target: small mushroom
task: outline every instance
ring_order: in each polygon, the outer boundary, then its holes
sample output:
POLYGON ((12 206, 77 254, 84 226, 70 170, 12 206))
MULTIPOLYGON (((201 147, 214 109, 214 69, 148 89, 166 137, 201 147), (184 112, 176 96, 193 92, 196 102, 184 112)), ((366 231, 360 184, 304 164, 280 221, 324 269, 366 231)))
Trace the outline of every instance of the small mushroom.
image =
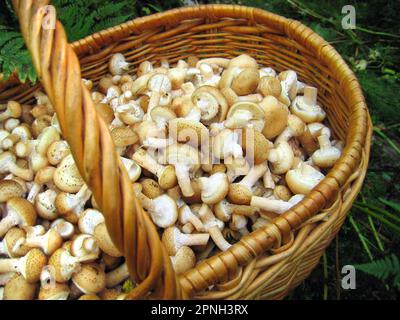
POLYGON ((256 165, 261 163, 267 160, 269 155, 269 151, 273 148, 273 143, 266 139, 264 135, 258 131, 251 128, 245 128, 242 132, 242 146, 245 152, 245 157, 248 163, 253 163, 256 165))
POLYGON ((231 156, 229 157, 224 159, 224 165, 226 166, 227 170, 226 175, 227 173, 228 180, 230 183, 240 176, 243 176, 249 173, 250 167, 249 163, 247 162, 245 158, 234 158, 231 156))
POLYGON ((15 155, 10 152, 7 151, 0 154, 0 174, 12 173, 14 175, 23 179, 27 181, 31 181, 33 177, 33 173, 32 169, 28 168, 23 168, 19 166, 18 167, 17 161, 15 155))
POLYGON ((227 115, 227 119, 224 123, 225 127, 233 129, 240 128, 244 128, 253 125, 254 121, 260 120, 264 120, 264 112, 262 108, 258 104, 248 101, 239 101, 231 106, 227 115))
POLYGON ((185 205, 184 205, 179 208, 179 212, 178 216, 179 218, 179 222, 183 225, 190 223, 194 228, 195 229, 200 232, 204 232, 205 230, 204 226, 202 222, 197 215, 192 212, 189 206, 185 205))
POLYGON ((5 179, 0 181, 0 203, 2 203, 6 202, 13 197, 22 197, 24 193, 24 191, 22 187, 18 182, 13 179, 5 179))
POLYGON ((35 203, 35 207, 38 214, 41 218, 48 220, 53 220, 57 218, 59 214, 56 207, 55 203, 58 193, 51 189, 49 189, 45 191, 40 193, 36 196, 35 203))
POLYGON ((19 274, 15 273, 11 279, 7 283, 4 287, 3 298, 2 300, 34 300, 36 291, 37 287, 36 284, 30 282, 26 280, 24 276, 19 274))
POLYGON ((262 93, 264 97, 271 96, 278 98, 280 97, 282 90, 281 81, 280 83, 279 79, 273 76, 262 76, 260 80, 258 87, 258 91, 262 93))
POLYGON ((299 96, 295 98, 290 107, 291 112, 296 115, 300 118, 306 123, 319 122, 323 121, 325 119, 326 115, 325 111, 317 104, 317 89, 313 87, 306 86, 304 90, 304 96, 299 96))
POLYGON ((68 155, 70 154, 70 149, 66 141, 62 140, 58 141, 55 141, 48 147, 47 152, 47 157, 48 161, 51 165, 56 166, 68 155))
POLYGON ((292 169, 287 172, 285 177, 287 185, 294 194, 302 194, 307 195, 325 176, 321 172, 317 170, 313 167, 302 162, 300 162, 298 166, 294 169, 292 169))
POLYGON ((189 144, 195 148, 201 147, 203 141, 208 138, 209 134, 208 128, 200 122, 188 119, 182 118, 177 118, 169 121, 169 133, 172 139, 175 141, 189 144))
POLYGON ((130 65, 125 59, 124 55, 120 53, 117 53, 113 55, 109 61, 109 70, 112 75, 121 75, 129 70, 129 65, 130 65))
POLYGON ((145 169, 149 171, 158 177, 158 182, 161 188, 165 189, 169 189, 173 187, 177 184, 177 179, 174 167, 170 165, 165 166, 160 164, 153 158, 143 149, 139 149, 133 154, 132 158, 138 165, 145 169))
POLYGON ((148 108, 148 112, 151 112, 152 109, 158 105, 159 105, 161 99, 163 95, 167 94, 171 91, 172 87, 171 82, 167 75, 166 74, 156 73, 149 78, 147 85, 147 87, 150 92, 150 98, 148 108))
POLYGON ((194 195, 194 191, 191 185, 190 174, 196 172, 200 167, 200 157, 198 151, 194 148, 188 145, 175 144, 170 146, 165 150, 164 159, 168 163, 174 165, 175 169, 176 176, 183 195, 189 197, 194 195))
MULTIPOLYGON (((73 256, 78 257, 80 257, 93 256, 93 260, 97 259, 100 253, 100 250, 96 240, 92 235, 86 234, 79 234, 72 240, 71 245, 70 252, 73 256)), ((87 263, 90 260, 86 260, 87 263)))
POLYGON ((52 222, 50 227, 58 232, 63 239, 63 240, 67 240, 71 238, 74 234, 75 233, 75 229, 73 224, 61 218, 58 218, 52 222))
POLYGON ((151 119, 155 122, 158 128, 162 130, 165 130, 169 121, 176 118, 176 115, 173 110, 169 109, 171 108, 157 106, 153 108, 150 112, 151 119))
POLYGON ((98 265, 94 263, 82 265, 81 269, 77 272, 72 275, 72 281, 79 290, 85 294, 95 294, 105 289, 106 285, 106 275, 103 269, 98 265))
POLYGON ((73 193, 77 192, 81 189, 84 184, 84 182, 79 172, 72 155, 67 155, 61 162, 54 173, 53 179, 54 183, 61 191, 69 193, 73 193))
POLYGON ((318 141, 320 146, 320 148, 313 153, 311 158, 314 164, 321 168, 328 168, 332 167, 341 156, 341 150, 336 147, 332 145, 327 135, 323 134, 318 137, 318 141))
POLYGON ((253 217, 258 211, 258 209, 251 206, 234 204, 230 203, 225 199, 224 199, 218 203, 214 206, 214 212, 217 218, 224 222, 228 222, 231 218, 233 214, 236 215, 241 215, 249 217, 253 217))
POLYGON ((224 227, 224 223, 220 220, 216 218, 211 210, 208 205, 203 204, 199 210, 199 216, 203 223, 206 230, 210 235, 210 236, 216 245, 221 251, 225 251, 229 249, 231 245, 230 243, 226 241, 221 232, 224 227))
POLYGON ((173 226, 164 230, 162 237, 162 241, 165 246, 167 251, 170 256, 174 256, 177 252, 182 246, 189 246, 204 245, 208 242, 210 235, 207 233, 199 233, 185 234, 180 231, 177 227, 173 226))
POLYGON ((227 87, 231 87, 237 95, 248 95, 254 92, 257 88, 260 80, 260 76, 258 71, 256 68, 242 67, 230 67, 222 73, 221 79, 219 83, 219 88, 222 89, 227 87))
POLYGON ((264 118, 265 124, 262 132, 267 139, 272 139, 279 135, 285 128, 287 124, 289 112, 288 107, 278 101, 275 97, 271 96, 266 96, 259 105, 263 109, 264 113, 264 118))
POLYGON ((12 271, 20 273, 24 277, 27 282, 31 283, 35 283, 39 281, 42 268, 47 264, 47 258, 41 250, 34 248, 27 253, 24 257, 18 258, 0 259, 0 273, 12 272, 12 271))
POLYGON ((287 106, 289 106, 291 101, 296 97, 297 91, 297 73, 292 70, 288 70, 281 72, 278 77, 278 78, 281 82, 281 94, 279 98, 280 102, 284 103, 287 106))
POLYGON ((252 192, 252 188, 256 183, 263 175, 267 169, 266 163, 262 163, 253 167, 252 167, 248 173, 240 182, 231 184, 229 188, 228 197, 232 202, 236 204, 249 205, 253 194, 252 192))
POLYGON ((196 257, 193 251, 190 247, 186 246, 181 246, 175 255, 170 257, 172 264, 176 274, 179 275, 191 269, 195 266, 196 262, 196 257))
POLYGON ((202 121, 207 124, 217 121, 223 121, 226 117, 228 110, 228 104, 225 98, 218 89, 212 86, 204 85, 195 90, 192 94, 191 98, 193 103, 200 111, 202 121))
MULTIPOLYGON (((133 125, 142 121, 145 115, 144 111, 136 101, 128 101, 128 102, 117 106, 115 109, 115 113, 116 115, 124 124, 129 125, 133 125)), ((114 115, 112 112, 112 118, 110 122, 111 124, 114 117, 114 115)))
POLYGON ((164 194, 164 191, 155 180, 148 178, 141 180, 140 183, 142 187, 142 194, 149 198, 152 199, 156 198, 164 194))
POLYGON ((165 194, 164 194, 154 199, 150 199, 143 195, 140 198, 144 208, 149 212, 153 222, 158 226, 162 228, 166 228, 174 225, 178 217, 178 211, 176 203, 172 198, 165 194))
POLYGON ((96 239, 99 246, 101 250, 109 255, 114 257, 118 257, 122 256, 121 252, 116 248, 111 239, 106 227, 105 222, 98 224, 94 229, 93 235, 96 239))
POLYGON ((6 110, 0 113, 0 122, 4 121, 10 118, 18 118, 20 117, 22 113, 22 109, 20 104, 18 102, 14 101, 8 101, 6 108, 6 110))
POLYGON ((124 157, 120 157, 120 158, 126 169, 131 182, 133 183, 137 181, 139 178, 141 174, 141 168, 135 161, 124 157))
POLYGON ((285 141, 281 141, 275 144, 275 148, 270 149, 268 156, 268 160, 271 164, 271 171, 275 174, 283 174, 287 172, 292 166, 294 158, 294 155, 291 146, 285 141))
POLYGON ((227 196, 229 189, 229 183, 227 175, 224 173, 215 173, 208 177, 202 177, 198 178, 199 185, 201 190, 201 199, 203 203, 208 204, 215 204, 219 202, 227 196))
POLYGON ((33 203, 34 203, 36 197, 43 185, 50 183, 53 181, 54 171, 55 173, 56 168, 51 166, 48 166, 41 168, 36 174, 31 188, 27 197, 27 200, 33 203))
POLYGON ((80 215, 78 223, 79 231, 84 234, 94 235, 94 229, 95 231, 96 226, 102 223, 104 223, 104 217, 100 211, 94 209, 88 208, 90 209, 87 209, 80 215))
POLYGON ((46 255, 50 255, 62 245, 63 241, 62 237, 59 234, 55 229, 49 229, 45 234, 41 235, 35 235, 30 233, 29 231, 31 227, 26 227, 27 232, 25 244, 27 247, 36 248, 40 248, 46 255))
POLYGON ((11 258, 17 258, 26 255, 30 248, 24 244, 26 235, 25 231, 17 227, 13 227, 6 233, 3 239, 0 243, 0 255, 5 255, 11 258))
POLYGON ((212 145, 213 147, 212 152, 213 150, 213 156, 220 159, 225 159, 231 156, 236 159, 239 158, 243 158, 243 152, 242 147, 239 142, 240 138, 239 134, 235 131, 230 129, 223 129, 214 137, 212 145))
POLYGON ((4 236, 8 230, 15 226, 23 227, 28 226, 32 226, 35 224, 37 216, 36 212, 33 206, 30 202, 25 199, 21 198, 15 198, 15 197, 8 200, 6 204, 6 210, 7 214, 0 222, 0 237, 4 236))

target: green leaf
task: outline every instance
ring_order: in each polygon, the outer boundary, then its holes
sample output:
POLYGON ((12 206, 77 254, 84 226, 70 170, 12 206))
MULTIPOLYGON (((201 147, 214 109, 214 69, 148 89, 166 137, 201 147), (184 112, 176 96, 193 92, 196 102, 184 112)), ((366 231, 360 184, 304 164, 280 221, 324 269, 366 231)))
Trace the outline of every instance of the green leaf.
POLYGON ((400 213, 400 203, 396 203, 396 202, 385 199, 380 197, 379 200, 380 201, 384 204, 395 210, 400 213))

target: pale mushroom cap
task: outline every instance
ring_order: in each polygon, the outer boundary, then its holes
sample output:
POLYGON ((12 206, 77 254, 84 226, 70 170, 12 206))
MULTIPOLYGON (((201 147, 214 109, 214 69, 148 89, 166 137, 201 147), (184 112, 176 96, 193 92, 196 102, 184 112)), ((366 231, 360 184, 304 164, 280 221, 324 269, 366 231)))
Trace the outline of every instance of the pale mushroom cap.
POLYGON ((196 257, 193 251, 190 247, 186 246, 182 246, 176 253, 176 255, 172 257, 171 258, 174 269, 177 275, 180 275, 194 267, 196 262, 196 257))
POLYGON ((277 100, 274 96, 268 96, 260 103, 260 107, 264 110, 265 123, 264 128, 262 132, 267 139, 272 139, 279 135, 286 127, 288 118, 289 112, 288 108, 277 100))
POLYGON ((234 183, 229 186, 229 188, 228 197, 230 201, 236 204, 248 205, 250 203, 252 195, 252 191, 245 186, 244 186, 239 183, 234 183))
POLYGON ((306 195, 324 178, 323 174, 311 166, 303 163, 295 169, 290 170, 287 172, 285 177, 287 185, 294 194, 301 194, 306 195))
POLYGON ((33 300, 35 296, 37 285, 33 283, 28 282, 21 274, 15 273, 13 277, 8 281, 4 288, 3 296, 3 300, 33 300))
POLYGON ((72 155, 67 155, 61 162, 54 173, 53 180, 56 186, 61 190, 65 192, 71 193, 75 193, 79 191, 79 189, 83 186, 84 182, 73 159, 72 155))
POLYGON ((72 257, 66 247, 71 245, 71 241, 64 243, 63 247, 56 250, 51 256, 48 262, 48 264, 54 268, 54 277, 57 282, 62 283, 67 282, 70 278, 73 272, 78 270, 80 266, 77 261, 72 259, 72 257))
POLYGON ((95 294, 105 289, 106 285, 106 275, 103 269, 98 265, 94 263, 89 264, 84 264, 79 271, 72 276, 72 281, 83 293, 88 294, 95 294))
POLYGON ((248 55, 244 54, 241 55, 236 57, 230 60, 230 61, 227 68, 232 68, 236 67, 245 68, 253 68, 257 69, 258 68, 258 64, 256 60, 248 55))
POLYGON ((259 71, 255 68, 246 68, 238 74, 232 81, 232 88, 239 96, 243 96, 251 94, 255 92, 258 86, 260 79, 259 71))
POLYGON ((225 98, 223 94, 216 88, 212 86, 207 85, 203 85, 198 88, 192 93, 191 98, 193 104, 199 107, 201 114, 201 119, 207 124, 211 121, 223 121, 226 117, 228 109, 228 103, 225 98))
POLYGON ((271 163, 271 171, 275 174, 283 174, 287 172, 292 166, 294 158, 293 150, 287 141, 282 141, 278 142, 273 150, 271 150, 268 158, 271 163), (274 160, 270 157, 276 158, 274 160))
POLYGON ((199 182, 201 187, 201 198, 204 203, 209 204, 215 204, 219 202, 227 196, 229 189, 229 182, 227 177, 225 173, 219 173, 214 174, 207 178, 203 177, 199 178, 199 182))
POLYGON ((159 106, 154 108, 150 111, 150 115, 153 120, 157 123, 161 121, 164 121, 166 124, 171 120, 176 118, 176 115, 174 111, 169 108, 159 106))
POLYGON ((151 211, 150 210, 150 215, 154 223, 158 226, 162 228, 166 228, 174 225, 178 217, 178 211, 177 206, 175 202, 172 198, 165 194, 164 194, 152 200, 153 207, 151 211))
POLYGON ((125 61, 125 59, 124 55, 120 53, 117 53, 113 55, 109 61, 109 68, 110 72, 114 75, 120 75, 127 71, 128 69, 129 64, 125 61))

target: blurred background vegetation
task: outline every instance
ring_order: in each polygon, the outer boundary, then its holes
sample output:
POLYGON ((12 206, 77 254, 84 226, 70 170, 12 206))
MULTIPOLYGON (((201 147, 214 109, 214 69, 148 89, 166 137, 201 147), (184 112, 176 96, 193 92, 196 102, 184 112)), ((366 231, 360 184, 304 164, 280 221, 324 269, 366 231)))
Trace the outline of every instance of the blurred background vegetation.
MULTIPOLYGON (((206 1, 162 0, 153 1, 139 0, 54 0, 58 15, 65 27, 70 41, 74 41, 92 33, 137 17, 185 5, 194 5, 204 3, 232 3, 257 7, 301 21, 331 43, 347 61, 357 75, 363 88, 374 124, 374 134, 369 168, 364 186, 337 238, 333 242, 310 277, 291 294, 287 299, 398 299, 400 290, 400 200, 400 141, 399 137, 400 125, 400 113, 397 109, 400 105, 400 21, 398 17, 400 10, 400 0, 390 0, 383 2, 379 0, 362 1, 348 0, 325 1, 313 0, 240 0, 206 1), (357 290, 342 290, 341 285, 341 267, 347 264, 357 265, 357 290), (344 30, 341 25, 343 5, 353 5, 356 10, 356 29, 344 30)), ((19 32, 16 18, 12 12, 10 1, 0 0, 0 71, 6 79, 16 69, 22 81, 36 81, 36 76, 19 32)))

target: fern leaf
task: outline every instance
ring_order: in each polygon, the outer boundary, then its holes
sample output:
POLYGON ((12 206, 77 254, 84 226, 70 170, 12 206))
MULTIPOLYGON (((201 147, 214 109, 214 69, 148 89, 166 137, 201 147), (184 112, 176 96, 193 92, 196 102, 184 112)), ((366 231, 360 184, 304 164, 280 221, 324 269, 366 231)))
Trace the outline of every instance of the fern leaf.
POLYGON ((373 261, 370 263, 355 265, 355 268, 372 276, 384 281, 388 279, 389 277, 393 276, 394 278, 393 283, 396 287, 400 287, 400 263, 398 257, 393 254, 391 255, 379 260, 373 261))

